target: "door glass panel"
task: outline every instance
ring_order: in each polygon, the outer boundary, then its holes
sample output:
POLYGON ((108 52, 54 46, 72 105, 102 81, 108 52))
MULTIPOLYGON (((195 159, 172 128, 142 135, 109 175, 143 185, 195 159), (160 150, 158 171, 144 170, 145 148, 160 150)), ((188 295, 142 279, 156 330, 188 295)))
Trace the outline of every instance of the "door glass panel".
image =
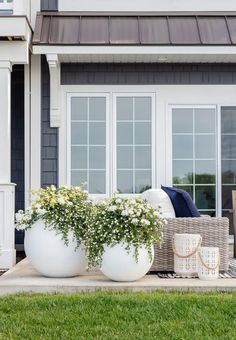
POLYGON ((221 159, 222 181, 222 216, 228 217, 230 221, 230 234, 233 234, 233 224, 232 203, 232 191, 236 189, 236 107, 222 107, 221 110, 221 159))
POLYGON ((193 109, 186 109, 183 108, 179 109, 173 109, 172 112, 172 129, 173 133, 188 133, 192 134, 193 132, 193 109))
POLYGON ((187 191, 191 196, 199 209, 200 213, 207 211, 214 215, 216 208, 216 152, 217 148, 216 143, 216 110, 212 108, 193 108, 188 109, 184 108, 173 109, 172 114, 172 135, 173 179, 173 185, 187 191))
POLYGON ((150 188, 152 185, 152 163, 151 159, 152 147, 152 129, 151 127, 152 97, 137 97, 116 97, 117 113, 117 121, 116 125, 117 139, 117 189, 120 193, 137 194, 141 192, 146 188, 150 188))
POLYGON ((97 97, 73 97, 71 100, 71 184, 76 186, 86 182, 89 193, 98 194, 102 194, 106 193, 106 97, 97 97))
POLYGON ((192 159, 193 157, 193 136, 191 135, 173 135, 173 155, 174 159, 192 159))
POLYGON ((131 120, 132 122, 133 116, 133 99, 130 97, 118 97, 117 100, 117 120, 131 120))
POLYGON ((72 122, 71 125, 71 143, 74 145, 86 145, 87 143, 87 137, 88 127, 86 122, 72 122))
POLYGON ((89 103, 89 110, 90 120, 94 120, 95 121, 100 120, 105 121, 106 119, 106 98, 102 97, 91 97, 89 103))
POLYGON ((88 117, 88 99, 85 97, 72 97, 71 100, 71 117, 72 121, 74 120, 87 121, 88 117))
POLYGON ((173 183, 176 184, 192 184, 193 182, 193 161, 191 160, 174 160, 173 163, 173 183))
POLYGON ((151 121, 151 98, 149 97, 136 97, 135 100, 135 120, 146 120, 151 121))
POLYGON ((195 112, 195 132, 198 133, 215 133, 215 128, 216 128, 215 124, 212 124, 212 122, 216 121, 216 114, 215 109, 196 109, 195 112))
POLYGON ((133 143, 133 123, 127 122, 118 122, 117 125, 117 144, 121 145, 123 144, 128 145, 132 145, 133 143))

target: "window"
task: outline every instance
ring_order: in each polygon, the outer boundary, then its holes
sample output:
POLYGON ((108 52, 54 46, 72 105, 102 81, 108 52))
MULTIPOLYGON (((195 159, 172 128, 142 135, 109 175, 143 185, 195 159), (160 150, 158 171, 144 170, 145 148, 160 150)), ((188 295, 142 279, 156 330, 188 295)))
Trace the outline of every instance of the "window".
POLYGON ((154 131, 155 127, 154 120, 154 94, 145 94, 137 93, 82 94, 68 94, 69 106, 69 115, 70 119, 69 128, 70 142, 68 146, 69 183, 74 186, 86 183, 89 193, 101 195, 110 195, 117 190, 120 194, 131 195, 139 194, 154 185, 155 179, 155 158, 154 131))
POLYGON ((173 108, 172 113, 172 146, 173 168, 173 185, 189 192, 201 213, 215 216, 216 212, 216 180, 217 160, 216 107, 200 107, 198 108, 173 108))

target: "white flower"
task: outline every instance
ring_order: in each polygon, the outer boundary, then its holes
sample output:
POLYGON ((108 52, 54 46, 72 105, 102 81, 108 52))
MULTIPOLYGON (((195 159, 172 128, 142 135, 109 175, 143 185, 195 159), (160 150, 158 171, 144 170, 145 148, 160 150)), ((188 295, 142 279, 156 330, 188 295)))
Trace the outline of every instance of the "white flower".
POLYGON ((66 203, 63 197, 59 197, 58 199, 58 203, 61 205, 64 205, 66 203))
POLYGON ((150 225, 150 221, 149 221, 145 219, 141 219, 141 224, 145 226, 146 224, 147 226, 150 225))
POLYGON ((24 217, 25 216, 21 213, 19 212, 15 214, 16 220, 18 222, 22 221, 22 220, 24 217))
POLYGON ((41 208, 40 204, 37 203, 35 206, 35 209, 40 209, 41 208))
POLYGON ((56 188, 54 185, 52 185, 50 186, 51 190, 54 190, 55 192, 56 188))
POLYGON ((122 202, 122 200, 118 198, 117 200, 116 198, 116 203, 118 203, 118 204, 122 202))
POLYGON ((131 222, 134 224, 138 224, 139 220, 137 218, 133 218, 131 222))
POLYGON ((121 213, 122 216, 128 216, 128 214, 129 214, 127 210, 123 210, 121 213))
POLYGON ((36 208, 36 212, 38 215, 42 215, 46 213, 46 210, 44 209, 38 208, 37 210, 36 208))
POLYGON ((109 207, 108 210, 109 211, 113 212, 116 211, 117 207, 114 205, 113 205, 109 207))

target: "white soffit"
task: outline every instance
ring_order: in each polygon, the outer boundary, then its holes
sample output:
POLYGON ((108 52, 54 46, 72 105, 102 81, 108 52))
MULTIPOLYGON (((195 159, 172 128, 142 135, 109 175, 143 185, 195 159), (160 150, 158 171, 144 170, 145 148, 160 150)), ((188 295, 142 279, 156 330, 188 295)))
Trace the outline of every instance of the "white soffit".
POLYGON ((41 46, 33 46, 33 54, 57 54, 60 62, 147 62, 207 62, 215 62, 232 63, 236 62, 236 46, 59 46, 52 46, 45 45, 41 46))
POLYGON ((26 17, 22 16, 8 16, 4 17, 0 17, 0 37, 2 38, 4 37, 9 39, 9 40, 13 39, 17 39, 26 41, 29 43, 31 39, 32 34, 32 30, 26 17))

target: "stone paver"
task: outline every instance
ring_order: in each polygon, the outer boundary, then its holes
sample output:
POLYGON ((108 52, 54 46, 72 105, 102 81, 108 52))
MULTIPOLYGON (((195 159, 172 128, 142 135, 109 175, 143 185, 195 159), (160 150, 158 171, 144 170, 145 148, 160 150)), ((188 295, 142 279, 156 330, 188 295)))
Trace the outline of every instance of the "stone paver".
POLYGON ((220 279, 212 281, 202 281, 198 279, 161 279, 154 275, 148 275, 136 282, 114 282, 108 279, 98 272, 95 272, 72 278, 49 278, 41 276, 38 272, 34 270, 27 260, 27 258, 19 263, 13 268, 0 277, 0 295, 3 295, 19 293, 53 293, 51 292, 63 293, 84 292, 100 290, 105 291, 153 291, 157 290, 174 291, 195 291, 199 292, 214 291, 236 291, 236 279, 220 279))

